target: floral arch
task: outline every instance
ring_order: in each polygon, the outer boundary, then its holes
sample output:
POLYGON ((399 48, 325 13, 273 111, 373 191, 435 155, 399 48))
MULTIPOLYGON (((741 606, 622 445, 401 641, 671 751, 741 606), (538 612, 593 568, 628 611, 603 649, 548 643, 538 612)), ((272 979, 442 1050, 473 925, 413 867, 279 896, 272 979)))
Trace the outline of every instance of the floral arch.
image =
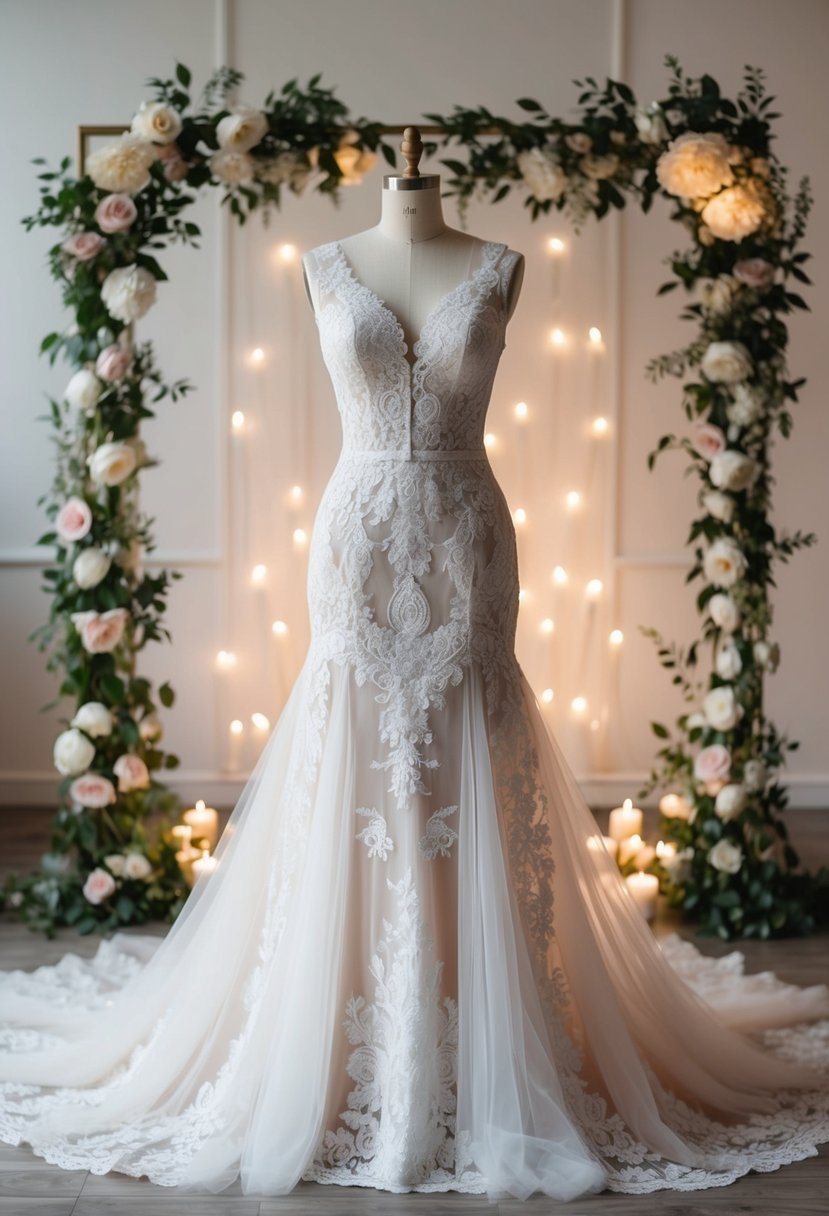
MULTIPOLYGON (((451 115, 426 114, 427 153, 457 143, 460 157, 442 159, 463 225, 472 196, 496 202, 521 190, 532 221, 556 208, 580 226, 634 200, 647 212, 656 196, 667 198, 689 246, 670 258, 672 277, 658 291, 686 290, 682 317, 695 323, 697 334, 686 347, 650 361, 648 375, 679 377, 690 435, 663 434, 646 460, 679 448, 699 483, 698 514, 689 527, 701 633, 687 646, 677 646, 644 627, 688 706, 672 727, 651 723, 661 747, 641 797, 662 786, 661 849, 624 841, 622 871, 648 870, 673 903, 722 938, 808 932, 815 926, 827 874, 803 874, 781 817, 788 798, 779 778, 785 751, 797 748, 763 714, 763 683, 780 659, 771 631, 773 567, 816 539, 813 533, 778 536, 771 522, 770 442, 774 431, 790 436, 800 380, 789 379, 785 358, 788 314, 808 306, 788 281, 809 284, 801 243, 811 202, 808 177, 790 197, 786 170, 772 150, 774 112, 761 69, 746 67, 742 92, 730 101, 710 76, 687 78, 675 57, 665 57, 671 74, 665 99, 643 106, 621 81, 578 80, 578 116, 571 122, 552 116, 533 98, 518 99, 522 122, 457 105, 451 115), (711 648, 711 674, 696 677, 701 647, 711 648)), ((200 229, 184 217, 198 190, 215 185, 240 225, 257 209, 265 222, 285 191, 315 190, 337 202, 339 187, 359 180, 381 153, 393 168, 397 157, 383 136, 397 129, 357 118, 314 75, 303 89, 294 78, 256 108, 231 101, 244 77, 226 66, 213 74, 196 100, 188 67, 177 62, 173 80, 152 79, 128 131, 90 155, 73 176, 67 156, 56 172, 40 165, 40 208, 21 222, 62 229, 49 266, 75 323, 42 339, 41 351, 74 367, 61 400, 49 399, 58 462, 51 491, 39 498, 51 523, 37 544, 55 547, 44 575, 50 618, 30 634, 61 679, 57 698, 76 702, 53 746, 60 804, 42 872, 8 881, 4 897, 36 930, 74 924, 82 933, 178 914, 192 874, 193 826, 171 824, 181 804, 162 779, 179 761, 162 747, 159 711, 175 701, 168 681, 155 688, 138 670, 145 645, 170 638, 163 616, 174 571, 145 572, 141 553, 152 548, 151 523, 138 508, 139 473, 150 464, 139 431, 159 400, 184 395, 193 385, 165 382, 150 343, 135 342, 134 325, 154 304, 157 281, 167 278, 153 252, 175 241, 196 244, 200 229)))

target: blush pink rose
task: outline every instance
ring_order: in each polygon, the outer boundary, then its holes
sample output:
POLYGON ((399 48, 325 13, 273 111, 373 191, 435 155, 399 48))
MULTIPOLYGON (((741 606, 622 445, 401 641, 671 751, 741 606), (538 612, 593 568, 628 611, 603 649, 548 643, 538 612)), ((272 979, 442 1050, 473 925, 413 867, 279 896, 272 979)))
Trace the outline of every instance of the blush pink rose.
POLYGON ((696 422, 694 429, 692 443, 696 451, 710 461, 726 448, 726 437, 722 429, 714 424, 703 422, 696 422))
POLYGON ((84 807, 100 809, 117 801, 117 796, 113 783, 107 778, 100 774, 88 772, 76 778, 69 786, 69 795, 74 802, 84 807))
POLYGON ((95 213, 95 220, 103 232, 114 233, 125 231, 131 227, 137 216, 137 209, 133 200, 129 195, 122 193, 113 193, 104 197, 97 206, 95 213))
POLYGON ((756 257, 755 258, 743 259, 735 263, 733 271, 735 277, 750 287, 760 290, 768 288, 773 282, 775 271, 774 265, 762 258, 756 257))
POLYGON ((104 239, 100 234, 92 232, 82 232, 71 235, 62 245, 62 249, 79 261, 88 261, 95 257, 106 243, 104 239))
POLYGON ((87 901, 94 905, 99 905, 115 891, 116 885, 112 875, 102 868, 96 868, 89 873, 83 887, 83 894, 87 901))
POLYGON ((730 774, 731 762, 730 751, 723 745, 718 743, 702 748, 695 759, 694 768, 694 774, 700 780, 707 782, 725 781, 730 774))
POLYGON ((149 773, 145 762, 137 755, 126 753, 117 758, 113 767, 113 771, 118 779, 118 789, 122 792, 127 792, 131 790, 148 788, 150 783, 149 773))
POLYGON ((159 146, 157 159, 163 162, 163 170, 167 181, 173 183, 181 181, 185 178, 190 166, 183 158, 177 144, 174 142, 159 146))
POLYGON ((92 512, 88 504, 77 496, 73 496, 68 499, 60 509, 56 517, 56 530, 61 539, 71 542, 81 539, 89 532, 92 520, 92 512))
POLYGON ((108 610, 102 614, 92 610, 70 614, 74 624, 81 634, 82 641, 85 649, 91 653, 110 652, 121 641, 129 615, 127 609, 122 607, 108 610))
POLYGON ((129 351, 121 347, 118 343, 114 343, 100 352, 96 360, 95 369, 96 374, 102 379, 109 382, 117 381, 123 377, 131 365, 132 357, 129 351))

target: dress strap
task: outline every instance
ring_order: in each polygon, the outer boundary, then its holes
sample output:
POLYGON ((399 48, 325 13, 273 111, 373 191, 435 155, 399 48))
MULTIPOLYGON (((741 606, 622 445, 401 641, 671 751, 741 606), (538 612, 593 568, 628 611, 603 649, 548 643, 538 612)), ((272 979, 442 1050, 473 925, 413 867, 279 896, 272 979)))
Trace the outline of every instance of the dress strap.
POLYGON ((509 292, 515 267, 521 255, 518 251, 513 250, 505 245, 495 264, 499 279, 500 300, 503 308, 507 307, 509 292))

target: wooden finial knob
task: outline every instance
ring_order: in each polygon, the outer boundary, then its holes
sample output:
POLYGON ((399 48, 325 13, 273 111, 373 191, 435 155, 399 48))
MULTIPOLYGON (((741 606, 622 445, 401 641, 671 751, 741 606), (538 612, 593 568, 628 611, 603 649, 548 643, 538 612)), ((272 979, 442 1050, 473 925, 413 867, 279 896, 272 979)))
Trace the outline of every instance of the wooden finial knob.
POLYGON ((406 163, 406 168, 402 175, 405 178, 420 178, 419 163, 423 150, 423 146, 419 130, 416 126, 406 126, 400 148, 406 163))

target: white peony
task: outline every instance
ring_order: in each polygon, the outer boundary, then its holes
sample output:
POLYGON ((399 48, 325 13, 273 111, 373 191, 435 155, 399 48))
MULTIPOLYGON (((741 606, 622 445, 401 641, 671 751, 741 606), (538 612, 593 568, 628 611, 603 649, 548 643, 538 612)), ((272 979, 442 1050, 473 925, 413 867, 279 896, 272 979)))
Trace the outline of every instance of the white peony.
POLYGON ((748 760, 745 764, 743 770, 743 781, 747 790, 751 792, 758 792, 764 789, 768 776, 767 768, 761 760, 748 760))
POLYGON ((71 725, 82 730, 88 735, 94 737, 105 737, 112 733, 113 725, 113 719, 112 714, 108 707, 101 702, 89 701, 80 706, 71 721, 71 725))
POLYGON ((152 102, 142 101, 138 110, 132 120, 131 129, 134 134, 157 144, 170 144, 176 139, 182 128, 182 120, 180 114, 175 109, 163 102, 152 102))
POLYGON ((229 185, 242 184, 252 181, 255 175, 255 160, 245 152, 232 149, 221 149, 209 157, 208 163, 213 174, 221 181, 229 185))
POLYGON ((104 857, 104 863, 112 874, 117 877, 123 876, 124 872, 125 855, 116 853, 104 857))
POLYGON ((744 786, 737 783, 729 783, 722 787, 715 797, 715 813, 720 819, 727 821, 737 817, 745 807, 747 799, 744 786))
POLYGON ((766 214, 763 198, 749 183, 735 185, 722 191, 708 201, 701 213, 701 218, 715 237, 724 240, 739 241, 755 232, 762 224, 766 214))
POLYGON ((126 443, 110 442, 99 446, 88 459, 90 476, 96 483, 111 486, 118 485, 131 475, 136 466, 135 449, 126 443))
POLYGON ((111 316, 126 323, 132 322, 145 314, 155 301, 157 292, 155 277, 146 268, 133 264, 127 266, 115 268, 108 274, 101 287, 101 298, 107 310, 111 316))
POLYGON ((85 771, 93 761, 95 754, 95 747, 87 737, 79 730, 73 727, 60 733, 55 740, 53 750, 53 759, 55 768, 62 774, 75 776, 85 771))
POLYGON ((268 131, 268 118, 262 111, 248 105, 237 105, 234 111, 220 120, 216 129, 217 138, 220 148, 238 152, 247 152, 260 142, 268 131))
POLYGON ((725 313, 731 308, 735 292, 740 286, 739 281, 731 274, 722 274, 716 277, 703 277, 695 281, 693 292, 694 297, 701 303, 704 309, 716 315, 721 315, 725 313))
POLYGON ((99 584, 106 575, 110 567, 111 559, 99 548, 92 546, 83 549, 74 560, 73 567, 73 577, 78 586, 83 589, 89 589, 99 584))
POLYGON ((779 664, 780 656, 780 648, 778 643, 770 644, 765 641, 759 640, 754 643, 753 649, 753 653, 755 661, 759 666, 770 672, 774 672, 779 664))
POLYGON ((704 556, 704 572, 708 581, 718 586, 731 586, 742 578, 747 568, 747 560, 744 554, 732 540, 721 537, 708 547, 704 556))
POLYGON ((686 726, 688 730, 708 725, 704 715, 700 711, 694 711, 686 717, 686 726))
POLYGON ((122 135, 118 141, 92 152, 86 160, 86 172, 99 189, 117 193, 133 194, 144 188, 151 180, 149 169, 156 158, 156 150, 149 141, 129 131, 122 135))
POLYGON ((735 508, 734 498, 718 490, 706 492, 703 496, 703 504, 708 514, 719 521, 728 523, 732 520, 735 508))
POLYGON ((580 167, 585 176, 597 181, 611 177, 619 167, 619 157, 614 153, 600 155, 589 154, 582 159, 580 167))
POLYGON ((733 174, 729 162, 732 150, 721 133, 706 133, 686 132, 671 141, 657 161, 656 172, 659 182, 669 194, 685 198, 707 197, 733 182, 733 174))
POLYGON ((748 426, 761 416, 765 407, 765 400, 758 387, 738 382, 732 389, 733 401, 726 405, 726 413, 730 421, 740 426, 748 426))
POLYGON ((146 879, 152 874, 152 867, 145 854, 133 851, 127 853, 124 858, 124 862, 123 873, 125 877, 133 879, 146 879))
POLYGON ((72 408, 90 412, 94 409, 104 387, 98 377, 90 369, 82 368, 73 375, 68 383, 64 392, 64 398, 72 408))
POLYGON ((739 675, 742 669, 742 660, 738 648, 732 642, 721 647, 717 652, 715 665, 717 674, 724 680, 733 680, 739 675))
POLYGON ((739 871, 743 862, 743 852, 741 847, 724 838, 715 844, 708 852, 708 861, 716 869, 722 872, 733 874, 739 871))
POLYGON ((708 379, 715 382, 734 383, 745 379, 751 374, 753 367, 750 353, 743 343, 728 341, 713 341, 708 345, 701 362, 701 370, 708 379))
POLYGON ((668 129, 659 103, 653 102, 646 108, 637 104, 634 114, 634 120, 640 141, 647 144, 658 144, 664 142, 668 136, 668 129))
POLYGON ((742 715, 742 707, 737 703, 733 688, 724 684, 713 689, 705 696, 702 707, 708 724, 715 729, 721 731, 727 731, 733 729, 742 715))
POLYGON ((716 593, 708 602, 708 610, 711 617, 717 626, 730 632, 736 630, 740 620, 740 612, 734 600, 728 595, 724 593, 716 593))
POLYGON ((552 153, 541 148, 537 147, 517 153, 516 164, 531 194, 540 201, 559 198, 567 187, 567 176, 552 153))
POLYGON ((141 740, 147 742, 154 742, 160 739, 163 733, 163 728, 159 719, 155 713, 151 713, 144 716, 140 721, 138 725, 139 733, 141 740))
POLYGON ((754 459, 734 449, 727 449, 713 458, 709 466, 709 477, 714 485, 725 490, 738 491, 751 487, 759 475, 761 467, 754 459))

